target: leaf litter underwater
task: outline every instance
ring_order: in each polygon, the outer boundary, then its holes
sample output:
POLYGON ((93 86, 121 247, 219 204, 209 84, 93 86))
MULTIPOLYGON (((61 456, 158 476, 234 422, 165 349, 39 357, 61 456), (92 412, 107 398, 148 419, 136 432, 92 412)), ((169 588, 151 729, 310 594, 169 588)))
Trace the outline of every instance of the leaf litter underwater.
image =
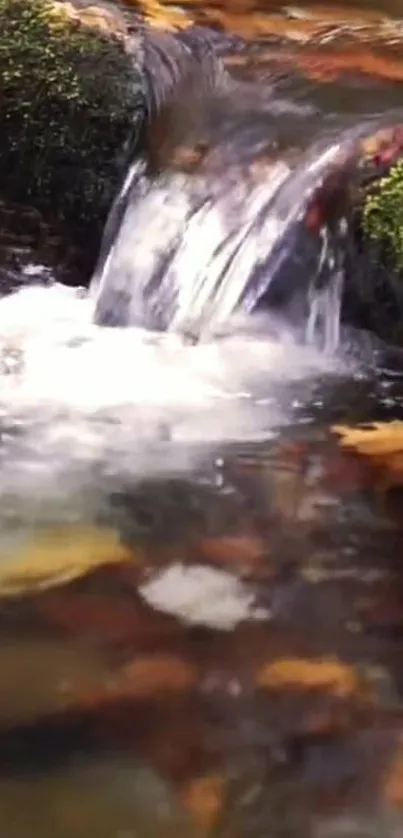
MULTIPOLYGON (((326 801, 330 786, 338 796, 346 775, 366 776, 374 762, 366 758, 379 737, 391 772, 399 723, 386 716, 399 681, 395 658, 385 640, 383 600, 388 594, 399 529, 368 497, 367 470, 329 440, 330 425, 398 415, 399 357, 365 335, 342 330, 339 349, 328 354, 313 344, 303 346, 281 322, 263 317, 237 318, 219 338, 195 345, 176 334, 94 326, 92 300, 85 292, 53 284, 24 288, 0 301, 1 367, 0 648, 0 825, 9 838, 78 838, 92 832, 102 837, 196 834, 216 826, 220 834, 258 835, 269 827, 276 836, 286 824, 291 833, 313 817, 313 835, 369 834, 367 805, 343 802, 335 815, 318 815, 307 788, 326 801), (366 615, 357 616, 358 593, 379 598, 366 615), (370 640, 355 627, 361 619, 371 624, 370 640), (369 713, 371 735, 354 721, 369 713), (317 745, 316 723, 324 725, 317 745)), ((399 820, 382 784, 375 822, 392 835, 399 820)))
MULTIPOLYGON (((177 334, 95 326, 92 295, 49 282, 48 274, 32 264, 26 274, 45 279, 47 287, 26 287, 0 301, 0 835, 9 838, 161 838, 213 834, 223 838, 400 836, 402 828, 403 783, 401 517, 401 426, 354 429, 358 423, 402 418, 401 355, 362 333, 340 327, 338 299, 333 298, 331 335, 341 337, 327 354, 319 342, 302 343, 280 320, 263 316, 236 317, 218 338, 194 344, 177 334)), ((180 264, 197 272, 191 253, 181 253, 180 264)), ((196 229, 193 241, 202 250, 203 240, 196 229)))
MULTIPOLYGON (((4 677, 0 684, 0 825, 9 838, 79 838, 90 831, 102 837, 196 834, 220 820, 222 834, 256 835, 270 822, 275 835, 286 817, 275 813, 285 798, 294 817, 312 817, 310 797, 301 804, 298 776, 326 797, 326 782, 339 787, 346 771, 361 771, 369 745, 360 728, 353 732, 345 754, 333 756, 337 714, 368 712, 365 689, 343 652, 374 667, 379 653, 348 628, 355 618, 354 572, 366 590, 375 583, 383 596, 379 556, 396 537, 384 519, 360 506, 365 479, 358 467, 344 468, 345 453, 327 441, 330 424, 385 416, 399 377, 384 366, 389 353, 365 335, 343 332, 338 351, 327 354, 313 345, 301 345, 282 323, 264 317, 237 319, 221 338, 194 346, 174 333, 152 333, 140 328, 113 329, 93 325, 93 302, 87 293, 55 284, 24 288, 0 301, 2 434, 1 439, 1 485, 0 660, 4 677), (323 756, 306 744, 308 762, 298 769, 291 741, 309 729, 312 688, 319 711, 329 713, 330 739, 322 741, 323 756), (322 759, 333 761, 328 781, 320 775, 322 759)), ((355 834, 357 820, 343 809, 340 815, 315 821, 316 834, 355 834)), ((395 815, 378 815, 392 832, 395 815)), ((357 816, 365 835, 366 812, 357 816)))

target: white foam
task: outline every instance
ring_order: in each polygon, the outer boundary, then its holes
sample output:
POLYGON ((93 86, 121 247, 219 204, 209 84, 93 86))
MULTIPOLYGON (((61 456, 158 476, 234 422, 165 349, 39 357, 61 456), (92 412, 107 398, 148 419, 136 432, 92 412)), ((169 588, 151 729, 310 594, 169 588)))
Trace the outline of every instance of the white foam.
POLYGON ((49 287, 25 288, 0 301, 0 498, 21 496, 31 504, 44 504, 43 497, 59 505, 67 492, 73 495, 79 512, 89 486, 96 489, 100 468, 113 473, 129 474, 134 479, 146 474, 190 469, 207 445, 213 449, 223 441, 268 437, 274 427, 290 420, 293 410, 276 397, 291 382, 305 382, 308 389, 319 372, 337 372, 339 363, 312 349, 295 345, 290 335, 271 341, 264 331, 254 335, 241 330, 215 341, 189 346, 176 334, 150 333, 140 329, 117 329, 97 327, 93 323, 93 301, 81 292, 56 285, 49 287))
POLYGON ((242 582, 226 571, 202 566, 187 566, 177 563, 164 570, 139 587, 139 592, 149 605, 156 609, 176 617, 186 624, 201 625, 220 630, 231 630, 242 621, 267 619, 271 616, 267 610, 256 607, 254 596, 242 582))

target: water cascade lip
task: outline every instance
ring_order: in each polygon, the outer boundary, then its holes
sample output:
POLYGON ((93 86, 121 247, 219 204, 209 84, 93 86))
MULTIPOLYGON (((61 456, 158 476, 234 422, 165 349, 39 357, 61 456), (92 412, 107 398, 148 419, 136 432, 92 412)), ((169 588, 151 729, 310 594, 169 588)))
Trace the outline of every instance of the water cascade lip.
POLYGON ((96 303, 96 322, 105 325, 138 325, 161 330, 172 330, 208 338, 239 310, 250 312, 262 307, 279 310, 295 325, 309 318, 311 294, 329 284, 335 273, 344 276, 346 260, 351 254, 350 224, 357 205, 355 201, 362 183, 381 168, 388 155, 382 156, 382 147, 393 148, 398 156, 403 144, 401 123, 389 125, 387 129, 376 120, 316 144, 303 154, 297 163, 290 165, 286 158, 274 160, 262 167, 257 177, 234 161, 217 177, 219 150, 215 148, 193 175, 170 170, 157 178, 147 177, 143 162, 135 162, 129 172, 122 199, 125 208, 108 256, 93 286, 96 303))
MULTIPOLYGON (((337 343, 337 332, 325 313, 332 299, 339 299, 346 274, 353 268, 357 249, 354 228, 363 187, 396 159, 403 149, 402 113, 388 115, 388 125, 379 116, 352 127, 334 129, 304 149, 279 152, 267 136, 270 123, 262 117, 258 86, 249 83, 247 89, 232 79, 219 60, 227 47, 225 40, 220 52, 220 35, 194 26, 182 34, 158 33, 145 40, 145 71, 149 103, 149 143, 166 142, 174 147, 190 106, 190 147, 201 131, 203 151, 188 170, 169 158, 162 168, 145 157, 132 161, 107 223, 99 260, 90 288, 95 304, 95 323, 108 326, 136 326, 191 335, 192 340, 210 340, 238 311, 274 310, 311 341, 318 331, 329 336, 331 350, 337 343)), ((272 125, 276 107, 275 96, 265 102, 272 125)), ((307 117, 299 112, 300 126, 307 117)))
MULTIPOLYGON (((264 101, 259 98, 263 91, 252 85, 235 82, 224 68, 219 56, 241 39, 229 39, 201 27, 193 27, 174 36, 168 33, 154 33, 145 40, 144 51, 145 83, 149 105, 148 109, 150 122, 149 137, 159 132, 158 123, 166 110, 173 107, 179 102, 183 108, 187 103, 194 110, 195 102, 203 109, 206 100, 216 95, 233 94, 233 101, 237 101, 241 92, 249 105, 251 96, 257 100, 256 105, 259 109, 264 101)), ((116 240, 134 195, 147 191, 147 164, 145 160, 137 160, 130 166, 121 191, 113 207, 106 226, 101 252, 92 282, 92 294, 97 299, 103 298, 96 315, 98 322, 110 325, 128 325, 134 321, 128 311, 133 293, 127 286, 132 281, 120 283, 110 261, 116 248, 116 240), (115 274, 112 305, 104 300, 110 296, 109 281, 105 284, 105 277, 112 269, 115 274)), ((256 207, 257 213, 264 197, 263 190, 256 190, 251 211, 245 215, 245 231, 236 236, 235 249, 245 250, 244 241, 248 236, 248 226, 252 223, 256 207)), ((195 199, 206 209, 210 199, 215 200, 216 196, 209 196, 209 183, 206 191, 202 184, 195 199)), ((230 252, 232 244, 228 240, 228 258, 223 253, 221 261, 229 263, 234 260, 230 252)), ((152 317, 150 322, 142 322, 152 327, 165 328, 165 323, 158 324, 152 317)), ((287 102, 287 108, 300 113, 299 107, 287 102)), ((235 171, 229 176, 240 181, 239 173, 235 171)), ((270 105, 274 109, 281 104, 272 99, 270 105)), ((231 294, 236 305, 237 297, 232 287, 231 294)), ((285 174, 285 164, 280 164, 278 168, 285 174)), ((158 284, 158 278, 154 277, 152 285, 158 284)), ((222 172, 222 161, 218 160, 218 166, 222 172)), ((267 108, 267 89, 264 93, 267 108)), ((172 127, 172 116, 168 123, 172 127)), ((175 212, 171 203, 171 213, 175 212)), ((306 108, 301 109, 306 115, 306 108)))

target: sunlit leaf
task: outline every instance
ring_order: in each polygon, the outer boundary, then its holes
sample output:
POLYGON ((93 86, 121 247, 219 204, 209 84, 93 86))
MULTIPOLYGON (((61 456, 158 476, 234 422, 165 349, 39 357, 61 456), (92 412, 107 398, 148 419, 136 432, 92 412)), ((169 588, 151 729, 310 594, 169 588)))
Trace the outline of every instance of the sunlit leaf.
POLYGON ((399 421, 381 422, 361 427, 334 426, 333 430, 339 437, 340 445, 370 459, 376 465, 382 467, 395 476, 401 475, 403 480, 403 422, 399 421))
POLYGON ((0 596, 16 596, 62 584, 84 575, 101 566, 134 561, 133 553, 121 543, 117 534, 114 530, 92 527, 65 527, 41 531, 13 553, 7 555, 0 564, 0 596))

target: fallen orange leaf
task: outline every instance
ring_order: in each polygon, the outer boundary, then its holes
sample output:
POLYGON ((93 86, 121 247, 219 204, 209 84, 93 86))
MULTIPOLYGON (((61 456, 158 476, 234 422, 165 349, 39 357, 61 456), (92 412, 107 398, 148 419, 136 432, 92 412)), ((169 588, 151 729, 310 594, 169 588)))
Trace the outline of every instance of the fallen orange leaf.
POLYGON ((399 421, 373 423, 369 426, 352 428, 343 426, 335 426, 331 429, 338 435, 341 447, 355 452, 361 456, 367 458, 371 464, 383 471, 384 475, 384 486, 393 485, 399 485, 403 480, 403 422, 399 421))
POLYGON ((138 658, 125 667, 124 674, 124 679, 127 684, 127 689, 123 685, 123 692, 129 692, 133 697, 146 698, 160 692, 182 692, 193 688, 197 685, 198 677, 197 669, 189 663, 177 656, 169 654, 155 654, 147 657, 138 658))
POLYGON ((335 659, 327 658, 312 659, 294 658, 284 658, 263 665, 257 675, 257 685, 262 688, 275 690, 286 689, 313 690, 325 690, 338 697, 347 697, 356 692, 360 685, 360 681, 353 668, 335 659))
POLYGON ((382 791, 382 802, 388 807, 403 807, 403 749, 402 751, 403 740, 401 735, 397 742, 395 751, 390 761, 386 766, 383 778, 382 791))
POLYGON ((217 773, 193 779, 186 785, 182 792, 182 799, 185 806, 192 816, 197 825, 207 832, 213 828, 216 822, 223 805, 223 801, 225 786, 225 782, 224 777, 217 773))
POLYGON ((365 426, 359 427, 335 426, 331 429, 340 437, 340 444, 344 447, 353 448, 360 453, 371 457, 384 456, 390 454, 403 453, 403 421, 393 421, 384 423, 380 422, 365 426))

